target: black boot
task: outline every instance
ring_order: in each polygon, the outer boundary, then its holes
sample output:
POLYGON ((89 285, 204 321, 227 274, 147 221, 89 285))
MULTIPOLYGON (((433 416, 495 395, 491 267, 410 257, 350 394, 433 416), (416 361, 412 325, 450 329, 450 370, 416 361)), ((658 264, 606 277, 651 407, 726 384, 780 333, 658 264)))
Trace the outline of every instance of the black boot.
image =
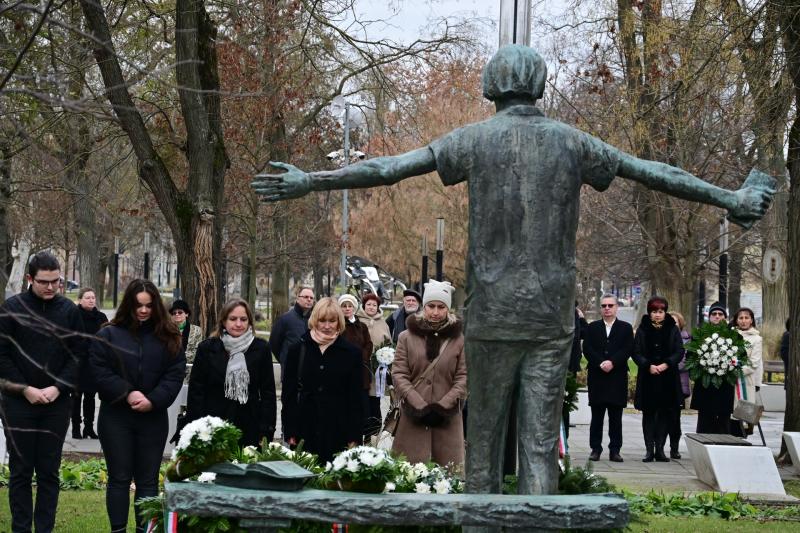
POLYGON ((86 425, 84 429, 83 436, 84 438, 91 439, 96 439, 100 438, 98 436, 90 425, 86 425))
POLYGON ((642 461, 645 462, 653 462, 654 460, 654 445, 652 444, 646 444, 646 454, 642 461))
POLYGON ((77 423, 77 425, 74 421, 72 424, 72 438, 75 439, 83 439, 80 428, 80 423, 77 423))
POLYGON ((668 462, 671 460, 665 455, 663 447, 658 447, 655 451, 654 457, 657 462, 668 462))

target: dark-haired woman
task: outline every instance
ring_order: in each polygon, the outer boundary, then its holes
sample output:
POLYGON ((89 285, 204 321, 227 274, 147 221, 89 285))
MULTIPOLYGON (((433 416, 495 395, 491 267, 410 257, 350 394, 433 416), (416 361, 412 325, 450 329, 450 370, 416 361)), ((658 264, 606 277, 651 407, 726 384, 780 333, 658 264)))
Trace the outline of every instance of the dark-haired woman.
MULTIPOLYGON (((106 504, 112 532, 125 532, 128 520, 130 481, 136 484, 135 503, 142 498, 157 495, 160 468, 169 426, 167 410, 179 393, 185 372, 185 359, 181 346, 181 337, 175 324, 171 321, 158 290, 151 281, 137 279, 129 282, 112 323, 100 330, 90 349, 90 361, 101 403, 98 424, 98 431, 108 470, 108 482, 106 504)), ((143 527, 137 524, 137 532, 143 531, 143 527)))
POLYGON ((255 337, 253 327, 253 316, 247 301, 237 298, 226 303, 220 313, 220 318, 216 331, 198 346, 189 381, 187 405, 187 422, 206 416, 216 416, 231 422, 242 431, 240 446, 257 445, 264 437, 270 442, 274 436, 276 417, 276 396, 272 360, 268 344, 265 340, 255 337))
POLYGON ((643 462, 668 462, 669 458, 663 452, 671 422, 683 399, 680 382, 678 366, 683 354, 683 343, 680 332, 674 318, 667 313, 668 303, 665 298, 655 296, 648 301, 647 308, 648 314, 644 315, 635 336, 633 359, 638 367, 637 383, 634 406, 643 413, 642 425, 646 451, 643 462))

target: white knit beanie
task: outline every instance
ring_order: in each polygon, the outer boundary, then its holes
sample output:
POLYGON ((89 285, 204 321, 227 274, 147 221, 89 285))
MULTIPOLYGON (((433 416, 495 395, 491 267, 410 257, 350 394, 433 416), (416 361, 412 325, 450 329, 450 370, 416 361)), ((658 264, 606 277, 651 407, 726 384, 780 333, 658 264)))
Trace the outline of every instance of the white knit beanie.
POLYGON ((359 310, 359 303, 356 297, 350 294, 342 294, 338 300, 338 304, 341 306, 343 302, 348 302, 353 305, 354 309, 359 310))
POLYGON ((451 308, 453 287, 449 282, 440 282, 432 279, 424 285, 423 306, 432 301, 438 301, 444 303, 448 308, 451 308))

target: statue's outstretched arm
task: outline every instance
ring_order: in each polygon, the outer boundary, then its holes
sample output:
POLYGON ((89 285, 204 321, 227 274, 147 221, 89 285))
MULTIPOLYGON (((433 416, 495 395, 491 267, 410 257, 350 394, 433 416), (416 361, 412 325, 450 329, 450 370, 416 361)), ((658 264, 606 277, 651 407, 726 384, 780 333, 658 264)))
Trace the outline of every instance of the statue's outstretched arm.
POLYGON ((266 201, 275 201, 301 197, 311 191, 358 188, 364 188, 385 185, 391 185, 405 178, 428 173, 436 169, 436 163, 433 153, 427 146, 401 155, 381 157, 362 161, 336 170, 307 173, 290 164, 275 162, 269 162, 272 167, 283 169, 287 172, 277 174, 267 173, 256 175, 251 184, 256 193, 266 201))
POLYGON ((770 176, 754 169, 752 170, 742 187, 735 192, 715 186, 681 169, 663 163, 639 159, 628 154, 623 154, 618 171, 619 176, 639 182, 651 189, 658 190, 683 199, 695 201, 717 206, 729 210, 728 218, 733 222, 745 228, 749 228, 764 216, 775 192, 776 180, 770 176))

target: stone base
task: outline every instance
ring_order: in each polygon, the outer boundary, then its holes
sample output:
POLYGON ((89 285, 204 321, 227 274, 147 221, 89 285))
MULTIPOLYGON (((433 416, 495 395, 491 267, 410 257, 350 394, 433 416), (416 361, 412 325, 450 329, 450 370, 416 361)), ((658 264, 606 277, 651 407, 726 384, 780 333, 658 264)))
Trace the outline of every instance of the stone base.
POLYGON ((783 432, 783 438, 786 444, 788 452, 792 461, 793 466, 796 472, 800 473, 800 432, 783 432))
POLYGON ((720 492, 736 492, 746 494, 786 495, 785 491, 770 448, 753 446, 706 445, 689 438, 685 440, 698 479, 720 492))
POLYGON ((759 394, 764 407, 764 410, 770 412, 785 412, 786 406, 786 392, 783 384, 770 384, 764 383, 761 387, 759 394))

